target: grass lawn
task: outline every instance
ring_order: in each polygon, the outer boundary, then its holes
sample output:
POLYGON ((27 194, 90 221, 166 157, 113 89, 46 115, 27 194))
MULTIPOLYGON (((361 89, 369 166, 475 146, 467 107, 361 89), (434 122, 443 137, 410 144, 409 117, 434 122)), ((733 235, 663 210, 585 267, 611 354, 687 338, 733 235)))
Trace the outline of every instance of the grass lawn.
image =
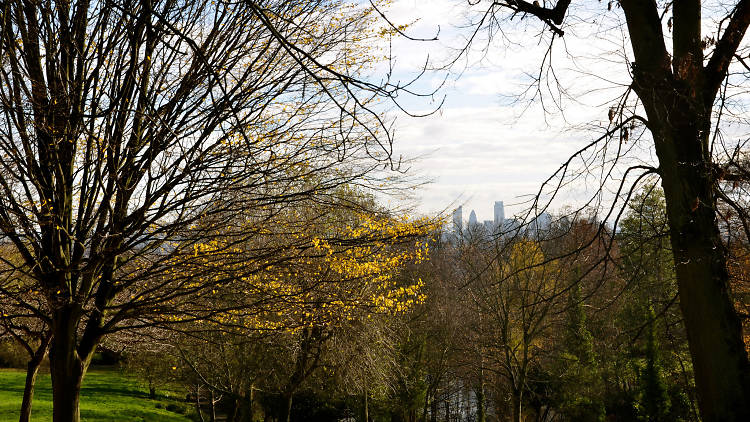
MULTIPOLYGON (((188 409, 188 404, 161 396, 156 400, 149 399, 146 390, 136 381, 123 375, 115 370, 94 368, 89 370, 84 380, 81 395, 81 419, 88 422, 110 421, 187 422, 192 420, 186 416, 166 409, 166 405, 178 406, 184 409, 188 409)), ((17 422, 25 377, 25 371, 0 369, 0 422, 17 422)), ((51 383, 49 374, 40 373, 36 386, 32 410, 32 420, 36 422, 46 422, 52 420, 52 402, 51 383)))

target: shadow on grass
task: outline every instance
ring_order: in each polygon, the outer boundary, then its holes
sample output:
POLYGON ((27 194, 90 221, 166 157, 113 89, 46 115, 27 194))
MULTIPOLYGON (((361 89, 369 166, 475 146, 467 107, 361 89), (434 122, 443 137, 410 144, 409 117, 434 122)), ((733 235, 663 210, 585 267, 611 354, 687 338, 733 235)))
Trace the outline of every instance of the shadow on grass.
POLYGON ((187 416, 164 411, 155 410, 151 411, 132 409, 125 409, 113 411, 111 410, 87 410, 81 409, 81 419, 85 421, 137 421, 160 422, 185 422, 187 416))

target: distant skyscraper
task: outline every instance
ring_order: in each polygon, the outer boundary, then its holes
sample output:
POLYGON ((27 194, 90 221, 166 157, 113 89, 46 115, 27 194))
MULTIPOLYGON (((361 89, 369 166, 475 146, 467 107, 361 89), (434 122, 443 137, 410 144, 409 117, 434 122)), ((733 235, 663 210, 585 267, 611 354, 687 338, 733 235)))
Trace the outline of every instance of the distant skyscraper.
POLYGON ((494 204, 494 223, 496 227, 502 227, 505 219, 504 208, 503 201, 496 201, 494 204))
POLYGON ((476 214, 474 210, 472 210, 469 217, 468 226, 469 228, 473 228, 474 226, 478 225, 478 222, 476 214))
POLYGON ((459 206, 459 207, 455 209, 452 215, 454 233, 458 234, 462 233, 463 220, 462 217, 462 206, 459 206))

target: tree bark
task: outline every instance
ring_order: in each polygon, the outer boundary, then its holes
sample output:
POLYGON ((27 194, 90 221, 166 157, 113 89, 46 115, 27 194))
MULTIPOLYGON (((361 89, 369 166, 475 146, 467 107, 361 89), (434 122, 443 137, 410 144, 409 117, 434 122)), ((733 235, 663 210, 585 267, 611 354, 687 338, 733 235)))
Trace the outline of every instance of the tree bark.
POLYGON ((20 412, 19 422, 28 422, 30 421, 35 384, 39 369, 44 358, 48 350, 51 338, 51 334, 42 336, 41 343, 31 358, 27 365, 27 370, 23 396, 20 412))
POLYGON ((660 156, 662 183, 664 189, 682 313, 689 343, 702 417, 704 421, 750 421, 750 367, 742 338, 741 323, 729 295, 729 276, 726 266, 727 256, 716 220, 715 183, 710 166, 711 161, 703 153, 701 146, 707 134, 702 135, 698 129, 685 122, 685 127, 679 127, 657 143, 662 144, 660 156))
POLYGON ((285 418, 286 422, 291 422, 291 415, 293 399, 293 392, 290 392, 285 395, 286 403, 286 416, 285 418))
POLYGON ((58 341, 56 337, 54 342, 63 344, 53 345, 51 352, 50 365, 50 370, 52 382, 53 404, 53 422, 80 422, 79 405, 79 398, 84 372, 83 363, 78 357, 74 348, 70 347, 65 347, 69 341, 58 341))
POLYGON ((210 422, 216 422, 215 402, 214 401, 215 397, 213 389, 209 389, 209 418, 210 422))
POLYGON ((704 61, 701 30, 700 1, 686 0, 674 3, 674 24, 672 58, 666 48, 658 8, 654 0, 621 0, 635 59, 633 66, 633 88, 643 103, 648 119, 648 128, 653 136, 665 198, 681 309, 692 359, 700 410, 704 422, 750 421, 750 364, 743 344, 741 323, 729 295, 729 275, 726 267, 727 257, 716 217, 717 193, 719 181, 714 171, 710 143, 712 109, 720 81, 726 77, 728 64, 742 39, 750 17, 750 2, 741 1, 707 66, 703 67, 704 61))
POLYGON ((232 402, 231 407, 227 415, 227 422, 235 422, 237 419, 238 413, 238 409, 240 405, 239 399, 235 398, 232 402))
POLYGON ((476 422, 486 422, 485 402, 484 383, 480 382, 475 391, 477 405, 476 414, 476 422))
POLYGON ((36 380, 40 363, 35 363, 31 360, 28 364, 24 389, 22 402, 20 412, 19 422, 29 422, 30 420, 34 390, 36 380))
POLYGON ((521 422, 522 418, 522 393, 519 391, 514 391, 512 394, 512 418, 513 422, 521 422))
POLYGON ((53 320, 53 338, 50 350, 50 370, 52 383, 53 403, 53 422, 80 422, 79 405, 80 390, 85 372, 89 365, 94 345, 82 350, 84 358, 82 358, 77 344, 76 322, 80 319, 74 315, 75 311, 72 307, 64 307, 57 311, 53 320))
POLYGON ((365 388, 364 395, 364 422, 369 422, 369 417, 368 398, 368 392, 365 388))
POLYGON ((195 399, 196 399, 195 403, 196 409, 197 414, 201 422, 205 422, 205 420, 201 409, 200 394, 200 385, 196 386, 196 394, 195 399))

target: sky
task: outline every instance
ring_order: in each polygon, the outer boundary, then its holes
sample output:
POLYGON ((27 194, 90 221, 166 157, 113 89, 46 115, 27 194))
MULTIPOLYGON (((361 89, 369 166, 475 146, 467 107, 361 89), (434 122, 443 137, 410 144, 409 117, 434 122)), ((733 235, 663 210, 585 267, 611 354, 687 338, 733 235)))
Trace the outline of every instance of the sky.
MULTIPOLYGON (((524 203, 570 154, 589 142, 602 132, 581 130, 583 126, 606 122, 608 109, 621 94, 629 81, 625 49, 611 37, 603 37, 602 33, 610 34, 619 23, 617 15, 585 10, 578 13, 586 23, 579 29, 574 22, 566 31, 565 43, 556 41, 552 54, 558 80, 572 97, 563 101, 564 114, 551 105, 548 92, 546 114, 539 101, 532 101, 522 93, 531 80, 527 73, 537 71, 546 53, 548 36, 539 37, 543 27, 531 19, 519 23, 517 19, 506 27, 506 38, 498 37, 488 49, 465 56, 448 71, 429 72, 418 81, 417 90, 429 92, 436 87, 441 87, 433 98, 399 98, 400 104, 413 113, 435 112, 431 116, 415 118, 393 109, 392 116, 396 117, 394 150, 397 155, 418 159, 410 165, 411 173, 431 182, 416 192, 417 210, 425 214, 451 210, 459 205, 464 205, 464 219, 474 208, 480 221, 492 219, 494 201, 505 201, 507 216, 523 211, 524 203)), ((456 26, 467 21, 466 2, 457 0, 396 0, 389 9, 388 18, 396 24, 410 23, 406 32, 413 37, 433 38, 439 27, 438 41, 424 42, 394 39, 392 49, 395 60, 395 80, 409 81, 427 61, 433 66, 444 64, 456 53, 452 48, 463 46, 467 31, 456 26)), ((553 206, 563 207, 566 197, 553 206)))

